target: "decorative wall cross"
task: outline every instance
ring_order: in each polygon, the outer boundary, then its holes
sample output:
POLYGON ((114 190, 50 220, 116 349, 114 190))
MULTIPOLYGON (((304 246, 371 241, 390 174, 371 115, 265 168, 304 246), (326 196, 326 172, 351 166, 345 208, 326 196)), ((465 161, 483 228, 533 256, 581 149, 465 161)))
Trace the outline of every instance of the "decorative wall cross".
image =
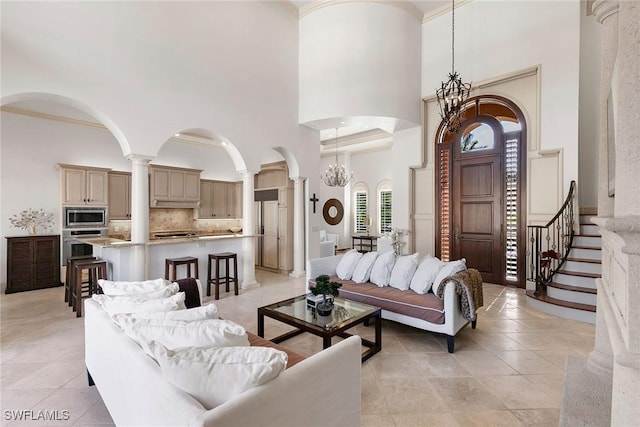
POLYGON ((316 204, 319 200, 316 196, 315 192, 314 194, 313 192, 313 197, 309 199, 313 204, 313 213, 316 213, 316 204))

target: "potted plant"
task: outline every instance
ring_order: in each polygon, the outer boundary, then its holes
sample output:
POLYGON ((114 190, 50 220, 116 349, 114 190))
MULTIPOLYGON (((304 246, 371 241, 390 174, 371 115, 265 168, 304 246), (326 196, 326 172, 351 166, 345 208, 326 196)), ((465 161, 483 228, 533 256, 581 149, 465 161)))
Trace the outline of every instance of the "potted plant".
POLYGON ((319 315, 325 316, 330 314, 333 308, 333 300, 327 300, 327 295, 330 295, 334 297, 339 295, 338 289, 342 286, 341 283, 330 281, 329 275, 321 275, 315 278, 316 284, 309 289, 313 295, 323 295, 323 301, 317 305, 316 309, 319 315))

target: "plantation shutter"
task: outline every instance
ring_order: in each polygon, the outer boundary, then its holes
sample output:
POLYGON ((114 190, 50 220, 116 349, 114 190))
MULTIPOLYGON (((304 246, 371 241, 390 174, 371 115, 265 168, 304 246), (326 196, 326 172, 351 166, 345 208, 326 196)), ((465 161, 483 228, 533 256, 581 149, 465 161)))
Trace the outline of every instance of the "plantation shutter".
POLYGON ((380 233, 392 232, 392 192, 389 190, 384 190, 380 192, 380 211, 379 213, 380 233))
POLYGON ((355 233, 367 233, 367 228, 365 224, 367 216, 367 192, 358 191, 355 195, 355 233))

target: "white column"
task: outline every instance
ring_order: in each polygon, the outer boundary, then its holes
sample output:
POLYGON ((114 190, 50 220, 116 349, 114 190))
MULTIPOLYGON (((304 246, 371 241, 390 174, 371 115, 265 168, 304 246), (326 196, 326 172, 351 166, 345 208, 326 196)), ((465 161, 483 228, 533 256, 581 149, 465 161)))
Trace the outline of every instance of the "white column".
POLYGON ((146 243, 148 242, 149 224, 149 178, 148 165, 151 159, 150 157, 136 155, 132 154, 127 157, 132 161, 131 192, 131 241, 133 245, 132 251, 131 270, 131 280, 143 280, 147 278, 146 268, 147 264, 146 259, 146 243))
MULTIPOLYGON (((342 246, 351 246, 351 237, 354 232, 352 228, 352 219, 354 214, 352 210, 352 190, 354 182, 359 180, 354 171, 354 180, 352 181, 344 187, 343 196, 343 202, 344 214, 342 226, 343 227, 344 241, 341 242, 342 246)), ((349 174, 352 172, 351 165, 351 154, 348 152, 344 152, 344 165, 349 174)))
POLYGON ((305 271, 304 260, 305 262, 304 239, 304 178, 297 177, 293 179, 294 185, 294 190, 293 239, 293 249, 294 253, 293 262, 293 271, 289 274, 293 277, 301 277, 305 275, 305 271))
MULTIPOLYGON (((254 176, 256 172, 248 171, 241 173, 243 181, 243 234, 251 236, 255 235, 256 220, 254 216, 254 176)), ((241 288, 246 288, 255 286, 259 286, 255 274, 255 238, 247 237, 243 239, 243 276, 241 288)))

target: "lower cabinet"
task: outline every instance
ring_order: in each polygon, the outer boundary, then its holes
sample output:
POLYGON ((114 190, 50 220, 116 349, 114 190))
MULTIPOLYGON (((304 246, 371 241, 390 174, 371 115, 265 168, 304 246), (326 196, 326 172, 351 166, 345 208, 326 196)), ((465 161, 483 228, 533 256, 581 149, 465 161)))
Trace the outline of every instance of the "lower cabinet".
POLYGON ((36 236, 7 237, 7 284, 6 293, 20 292, 57 286, 61 286, 60 277, 60 235, 39 235, 36 236))

